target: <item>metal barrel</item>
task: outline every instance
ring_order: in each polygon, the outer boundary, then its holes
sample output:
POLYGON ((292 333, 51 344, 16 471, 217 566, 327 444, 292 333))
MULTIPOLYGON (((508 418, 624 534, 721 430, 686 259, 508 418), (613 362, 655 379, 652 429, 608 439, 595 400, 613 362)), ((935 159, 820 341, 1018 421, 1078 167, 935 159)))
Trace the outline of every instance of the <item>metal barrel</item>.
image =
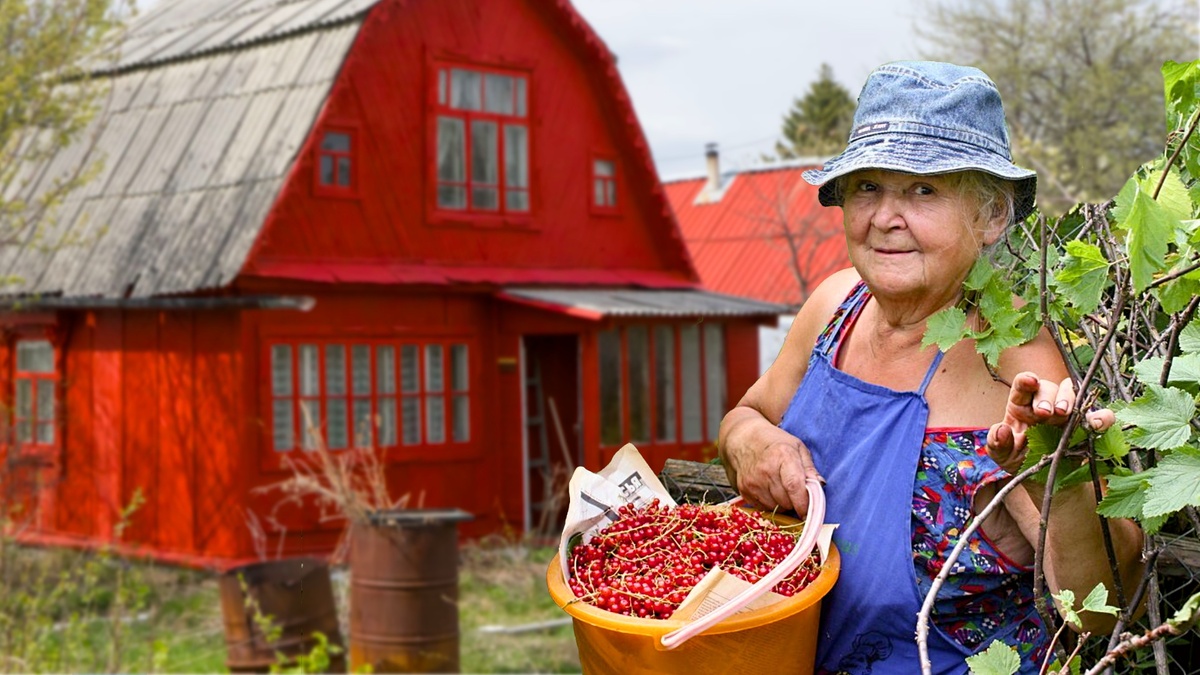
POLYGON ((407 510, 375 513, 368 523, 355 523, 351 529, 350 664, 355 672, 369 664, 374 673, 458 672, 459 666, 457 523, 470 518, 469 514, 458 510, 407 510))
POLYGON ((279 665, 277 654, 282 654, 288 663, 293 663, 296 656, 309 654, 318 643, 313 633, 319 632, 325 635, 330 645, 338 648, 339 654, 329 654, 329 672, 346 672, 345 657, 328 566, 325 562, 311 558, 293 558, 256 563, 232 569, 220 576, 219 585, 227 651, 226 666, 234 673, 267 673, 273 665, 279 665), (270 642, 265 631, 279 628, 280 637, 270 642))

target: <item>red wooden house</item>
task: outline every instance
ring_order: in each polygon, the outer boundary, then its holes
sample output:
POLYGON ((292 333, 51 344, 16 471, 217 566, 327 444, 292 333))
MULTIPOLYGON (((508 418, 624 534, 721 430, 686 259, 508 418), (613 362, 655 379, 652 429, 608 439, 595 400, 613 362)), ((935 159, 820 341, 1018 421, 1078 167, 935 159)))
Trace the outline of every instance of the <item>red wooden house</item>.
POLYGON ((710 145, 706 152, 707 170, 703 175, 667 181, 663 184, 704 287, 710 290, 785 306, 789 313, 780 317, 779 327, 760 327, 760 370, 765 370, 778 352, 795 311, 827 275, 849 266, 840 209, 822 207, 817 200, 817 189, 804 181, 801 172, 822 163, 816 158, 774 163, 738 171, 721 172, 717 148, 710 145))
MULTIPOLYGON (((656 470, 667 457, 699 458, 711 446, 721 414, 757 375, 756 329, 780 308, 705 291, 684 245, 611 53, 566 0, 163 0, 133 23, 116 62, 99 73, 112 83, 104 109, 85 141, 22 173, 7 196, 34 194, 57 175, 102 156, 104 169, 44 225, 41 242, 0 253, 0 273, 22 280, 5 288, 0 371, 13 422, 6 463, 9 486, 28 478, 27 540, 87 546, 109 541, 122 507, 140 490, 146 503, 134 513, 122 541, 164 559, 219 567, 255 557, 246 514, 269 511, 273 498, 254 489, 281 479, 281 458, 318 443, 303 421, 312 420, 332 450, 369 445, 386 457, 392 493, 418 496, 425 507, 459 507, 474 515, 466 534, 525 528, 538 521, 545 465, 570 461, 599 469, 625 440, 635 440, 656 470)), ((272 530, 268 546, 291 552, 330 550, 339 532, 319 526, 311 509, 284 513, 288 536, 272 530)))

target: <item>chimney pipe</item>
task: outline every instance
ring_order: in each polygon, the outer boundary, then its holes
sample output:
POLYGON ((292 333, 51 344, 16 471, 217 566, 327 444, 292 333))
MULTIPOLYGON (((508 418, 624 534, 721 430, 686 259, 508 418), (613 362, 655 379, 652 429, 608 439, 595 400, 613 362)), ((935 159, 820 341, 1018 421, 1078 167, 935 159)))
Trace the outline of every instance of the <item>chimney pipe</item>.
POLYGON ((707 171, 707 178, 706 191, 711 194, 720 190, 720 176, 718 144, 714 142, 705 144, 705 152, 707 171))

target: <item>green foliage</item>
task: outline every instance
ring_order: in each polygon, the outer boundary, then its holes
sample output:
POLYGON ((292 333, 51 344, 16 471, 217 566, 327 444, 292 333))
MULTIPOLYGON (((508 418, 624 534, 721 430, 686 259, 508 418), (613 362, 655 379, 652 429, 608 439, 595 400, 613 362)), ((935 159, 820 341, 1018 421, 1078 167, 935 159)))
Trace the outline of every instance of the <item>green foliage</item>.
MULTIPOLYGON (((1200 63, 1168 63, 1163 67, 1168 135, 1160 156, 1136 169, 1111 201, 1076 206, 1057 219, 1038 214, 1012 228, 1007 244, 993 259, 976 265, 963 285, 969 308, 978 309, 978 321, 959 306, 930 319, 924 342, 945 349, 962 339, 974 339, 976 350, 994 367, 1003 351, 1030 339, 1043 326, 1057 341, 1077 383, 1087 380, 1080 398, 1115 410, 1117 425, 1098 436, 1076 426, 1071 440, 1062 444, 1062 428, 1035 426, 1027 432, 1026 470, 1063 445, 1067 454, 1059 458, 1054 491, 1104 475, 1107 485, 1096 511, 1107 518, 1135 519, 1147 534, 1162 534, 1164 540, 1200 536, 1193 530, 1200 501, 1200 323, 1200 130, 1200 63)), ((1099 585, 1077 606, 1070 590, 1056 595, 1067 622, 1079 626, 1082 611, 1115 614, 1120 610, 1107 604, 1108 592, 1099 585)), ((1007 672, 999 647, 973 671, 1007 672)), ((1126 7, 1137 3, 1102 0, 1100 6, 1126 7)), ((1052 0, 1044 6, 1068 5, 1083 10, 1075 1, 1052 0)), ((1034 10, 1032 3, 1015 0, 1009 5, 1034 10)), ((1111 135, 1093 133, 1087 143, 1102 145, 1095 139, 1111 135)), ((1033 478, 1045 484, 1048 469, 1033 478)), ((1039 186, 1046 188, 1039 166, 1039 186)))
POLYGON ((811 84, 803 96, 793 102, 792 107, 784 117, 782 131, 784 141, 776 143, 776 153, 780 159, 790 159, 802 156, 817 156, 834 154, 843 147, 849 134, 856 106, 855 101, 848 90, 834 79, 832 68, 823 62, 820 67, 817 80, 811 84))
POLYGON ((1020 669, 1020 659, 1017 650, 997 640, 992 642, 986 650, 966 659, 971 675, 1012 675, 1020 669))

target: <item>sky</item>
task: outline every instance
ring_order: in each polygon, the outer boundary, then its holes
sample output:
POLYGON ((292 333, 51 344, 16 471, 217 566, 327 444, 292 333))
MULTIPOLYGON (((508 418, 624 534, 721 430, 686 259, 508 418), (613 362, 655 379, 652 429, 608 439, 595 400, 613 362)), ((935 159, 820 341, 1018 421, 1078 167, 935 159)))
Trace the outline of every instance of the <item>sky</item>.
POLYGON ((721 152, 722 169, 746 167, 774 148, 785 112, 816 78, 821 62, 830 63, 835 77, 855 97, 870 71, 880 63, 917 57, 917 41, 911 29, 921 0, 762 0, 573 0, 574 4, 618 58, 618 66, 652 150, 661 178, 703 174, 705 143, 718 142, 721 152))

